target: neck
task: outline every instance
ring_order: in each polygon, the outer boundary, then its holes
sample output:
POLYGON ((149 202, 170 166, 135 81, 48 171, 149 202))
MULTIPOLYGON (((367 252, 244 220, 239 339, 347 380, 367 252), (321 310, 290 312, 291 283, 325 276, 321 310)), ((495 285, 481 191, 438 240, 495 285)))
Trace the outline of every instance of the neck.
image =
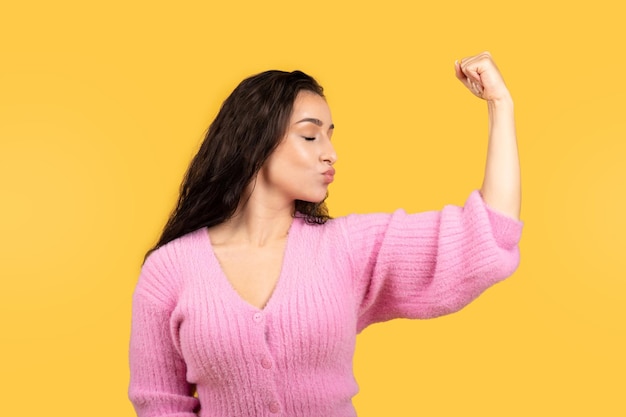
POLYGON ((295 202, 285 202, 278 204, 274 200, 270 205, 267 200, 260 198, 253 192, 241 203, 234 216, 225 222, 209 229, 213 245, 226 244, 242 244, 261 247, 286 238, 293 219, 295 202))

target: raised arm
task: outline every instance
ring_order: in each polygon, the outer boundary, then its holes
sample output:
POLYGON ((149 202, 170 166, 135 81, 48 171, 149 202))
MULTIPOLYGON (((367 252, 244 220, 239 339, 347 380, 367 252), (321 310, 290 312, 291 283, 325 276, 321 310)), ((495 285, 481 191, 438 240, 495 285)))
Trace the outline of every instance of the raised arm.
POLYGON ((455 63, 456 76, 474 95, 487 101, 489 120, 489 139, 485 172, 483 183, 480 191, 485 202, 493 209, 519 220, 521 204, 521 191, 520 170, 515 128, 513 100, 495 63, 488 51, 483 53, 460 60, 455 63))

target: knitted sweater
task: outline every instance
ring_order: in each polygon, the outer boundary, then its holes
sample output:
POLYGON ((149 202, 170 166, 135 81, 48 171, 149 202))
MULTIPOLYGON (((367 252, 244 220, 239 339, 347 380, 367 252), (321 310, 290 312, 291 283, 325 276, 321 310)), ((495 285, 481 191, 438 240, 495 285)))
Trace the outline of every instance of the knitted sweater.
POLYGON ((281 273, 271 298, 262 310, 244 301, 229 283, 216 258, 206 229, 195 231, 171 242, 152 253, 144 264, 133 298, 133 315, 130 354, 131 377, 129 395, 139 417, 212 417, 255 416, 341 417, 356 416, 351 400, 358 390, 352 367, 356 335, 370 324, 397 318, 430 318, 457 311, 474 299, 488 287, 513 273, 519 262, 518 242, 523 224, 489 209, 476 190, 469 197, 464 207, 446 206, 441 211, 409 214, 399 210, 391 214, 351 215, 330 220, 323 225, 311 225, 296 217, 289 231, 281 273))

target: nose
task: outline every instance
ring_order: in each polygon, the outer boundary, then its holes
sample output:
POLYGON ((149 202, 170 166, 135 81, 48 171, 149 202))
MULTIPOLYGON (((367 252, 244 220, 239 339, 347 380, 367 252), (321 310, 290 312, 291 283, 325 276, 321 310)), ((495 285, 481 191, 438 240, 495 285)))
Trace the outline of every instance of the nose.
POLYGON ((332 141, 328 140, 327 143, 326 147, 325 147, 321 156, 322 161, 330 165, 333 165, 337 160, 337 155, 333 145, 332 146, 332 141))

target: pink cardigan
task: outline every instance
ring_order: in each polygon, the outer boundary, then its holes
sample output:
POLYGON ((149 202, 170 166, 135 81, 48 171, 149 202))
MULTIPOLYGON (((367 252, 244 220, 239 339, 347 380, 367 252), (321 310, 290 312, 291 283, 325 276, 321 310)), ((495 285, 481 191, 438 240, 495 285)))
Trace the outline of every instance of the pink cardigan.
POLYGON ((313 417, 356 416, 351 399, 359 390, 353 376, 352 364, 356 335, 370 324, 397 318, 429 318, 455 312, 470 302, 490 286, 513 273, 519 262, 518 242, 523 224, 489 209, 476 190, 469 197, 464 207, 446 206, 442 211, 412 214, 399 210, 392 214, 352 215, 331 220, 323 225, 310 225, 298 218, 294 219, 289 233, 280 279, 265 309, 257 309, 240 298, 222 272, 212 249, 206 229, 201 229, 173 241, 151 254, 144 265, 134 294, 130 360, 131 377, 129 395, 139 417, 309 416, 313 417))

